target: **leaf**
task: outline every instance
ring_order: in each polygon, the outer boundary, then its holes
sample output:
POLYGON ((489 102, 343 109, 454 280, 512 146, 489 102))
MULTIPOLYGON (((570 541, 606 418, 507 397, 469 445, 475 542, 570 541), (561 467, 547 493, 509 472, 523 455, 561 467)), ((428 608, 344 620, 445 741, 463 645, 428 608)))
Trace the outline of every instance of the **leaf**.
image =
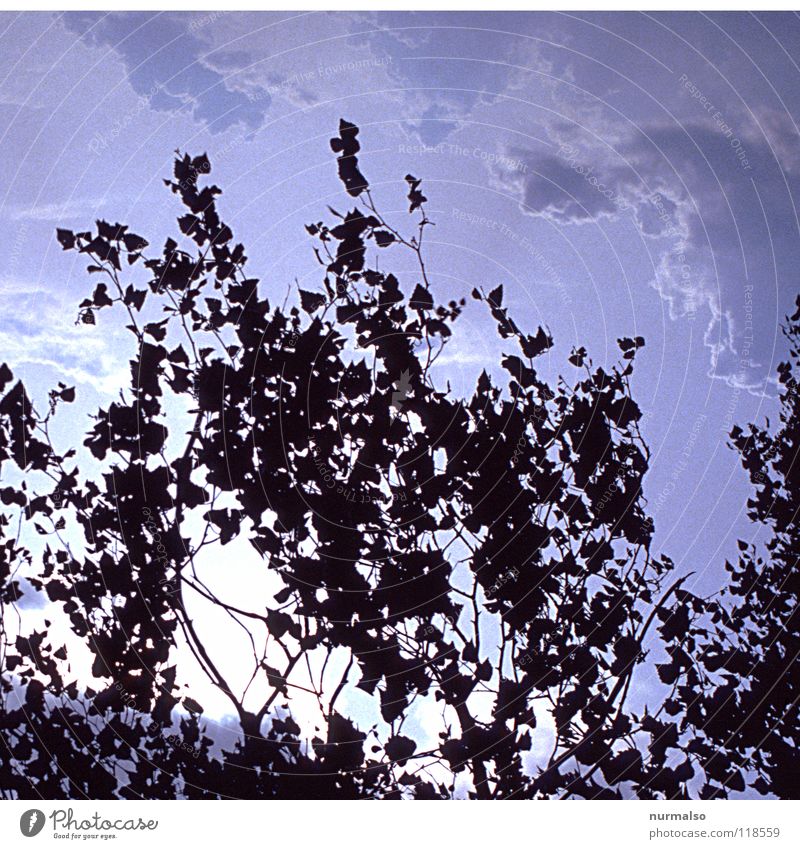
POLYGON ((180 230, 186 235, 191 236, 195 230, 201 227, 201 220, 195 215, 189 213, 177 219, 180 230))
POLYGON ((103 283, 99 283, 95 289, 92 297, 93 305, 99 308, 106 306, 110 306, 114 303, 107 293, 107 286, 103 283))
POLYGON ((183 705, 192 713, 197 714, 201 714, 204 712, 204 708, 195 700, 189 696, 183 698, 183 705))
POLYGON ((391 402, 392 406, 401 409, 403 404, 408 398, 412 388, 410 372, 405 369, 398 379, 393 385, 393 390, 391 402))
POLYGON ((525 355, 532 359, 542 354, 553 346, 553 338, 540 326, 536 335, 528 335, 521 338, 520 343, 522 349, 525 355))
POLYGON ((623 358, 629 360, 633 358, 636 350, 639 348, 644 347, 645 341, 642 336, 637 336, 634 340, 627 337, 622 338, 617 340, 618 345, 623 352, 623 358))
POLYGON ((209 174, 211 171, 211 166, 210 161, 206 153, 204 153, 192 159, 192 168, 195 174, 209 174))
POLYGON ((235 537, 239 530, 240 521, 235 513, 227 509, 211 509, 203 517, 218 527, 220 531, 220 541, 222 545, 226 545, 235 537))
POLYGON ((118 241, 123 235, 127 228, 126 226, 118 224, 111 225, 103 220, 98 220, 96 223, 98 231, 98 235, 103 239, 110 241, 118 241))
POLYGON ((373 232, 373 237, 380 248, 385 248, 394 243, 395 237, 392 233, 384 230, 377 230, 373 232))
POLYGON ((418 283, 410 299, 409 304, 412 308, 418 311, 425 311, 433 309, 434 303, 433 299, 428 290, 418 283))
POLYGON ((302 309, 307 313, 310 314, 314 312, 321 307, 325 305, 326 301, 325 296, 319 293, 310 292, 302 289, 300 291, 300 297, 302 309))
POLYGON ((165 319, 155 323, 149 323, 144 326, 144 333, 146 333, 159 342, 163 341, 166 336, 166 325, 169 319, 165 319))
POLYGON ((13 374, 5 362, 0 365, 0 392, 2 392, 7 384, 13 379, 13 374))
POLYGON ((667 612, 667 615, 662 617, 664 624, 658 629, 661 633, 662 637, 669 642, 683 636, 689 629, 689 609, 684 603, 667 612))
POLYGON ((384 748, 384 750, 391 761, 402 767, 407 763, 408 759, 412 756, 418 745, 408 737, 396 735, 389 738, 384 748))
POLYGON ((676 681, 680 672, 680 666, 674 662, 666 664, 657 664, 656 669, 660 680, 665 684, 671 685, 676 681))
POLYGON ((452 739, 446 741, 441 747, 442 756, 449 762, 450 766, 455 772, 459 772, 464 769, 465 763, 468 757, 468 751, 466 746, 461 739, 452 739))
POLYGON ((413 176, 409 174, 404 178, 409 185, 408 199, 410 203, 409 212, 413 212, 428 200, 419 189, 421 181, 413 176))
POLYGON ((286 678, 282 675, 280 671, 266 664, 263 665, 266 672, 269 686, 286 694, 287 690, 286 678))
POLYGON ((493 673, 491 662, 487 659, 477 665, 476 672, 476 677, 480 680, 486 682, 490 681, 493 673))
POLYGON ((146 297, 147 291, 146 289, 134 289, 132 285, 128 285, 125 292, 124 301, 125 305, 133 307, 137 312, 141 311, 143 305, 146 297))
POLYGON ((601 770, 606 780, 613 784, 623 781, 637 780, 641 777, 642 763, 642 754, 636 749, 631 748, 621 752, 617 755, 609 759, 605 759, 601 764, 601 770))
POLYGON ((280 611, 269 611, 267 614, 267 625, 270 635, 280 640, 287 632, 299 632, 299 628, 291 616, 280 611))
POLYGON ((351 196, 356 197, 369 187, 366 179, 358 169, 358 160, 356 155, 360 149, 360 145, 356 138, 359 131, 357 126, 341 118, 339 128, 339 137, 331 139, 330 144, 332 150, 340 154, 337 161, 340 180, 344 183, 346 190, 351 196))
POLYGON ((576 349, 574 347, 568 361, 574 366, 579 368, 583 367, 587 354, 586 347, 581 347, 576 349))
POLYGON ((135 234, 127 233, 121 238, 127 250, 131 252, 139 252, 149 245, 149 242, 143 238, 135 234))
POLYGON ((61 245, 63 250, 70 250, 74 248, 75 244, 75 236, 73 232, 69 230, 59 228, 56 232, 58 241, 61 245))
POLYGON ((723 783, 730 789, 736 792, 744 792, 745 788, 745 781, 741 770, 736 770, 732 770, 726 777, 723 783))
POLYGON ((501 307, 503 299, 504 293, 503 285, 501 284, 489 293, 487 301, 488 300, 490 306, 497 307, 501 307))

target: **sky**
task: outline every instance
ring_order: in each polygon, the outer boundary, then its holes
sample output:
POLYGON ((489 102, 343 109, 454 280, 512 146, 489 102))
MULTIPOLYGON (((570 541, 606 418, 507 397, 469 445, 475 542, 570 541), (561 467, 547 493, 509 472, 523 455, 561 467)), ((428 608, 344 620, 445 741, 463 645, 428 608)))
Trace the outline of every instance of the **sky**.
MULTIPOLYGON (((0 359, 7 361, 42 402, 58 379, 76 385, 79 397, 64 439, 85 430, 87 413, 110 400, 127 380, 128 334, 101 319, 96 327, 75 324, 77 303, 91 291, 82 259, 59 248, 54 228, 86 229, 98 217, 123 222, 155 242, 173 230, 179 202, 163 187, 175 149, 211 157, 213 180, 225 190, 219 205, 274 303, 320 281, 305 225, 346 202, 328 143, 343 116, 361 127, 361 165, 385 214, 403 219, 408 172, 421 178, 435 228, 429 236, 427 267, 435 288, 453 298, 502 283, 510 310, 523 328, 546 324, 557 342, 541 366, 550 377, 570 370, 565 360, 573 346, 584 345, 597 365, 615 362, 619 336, 644 336, 631 391, 646 413, 642 427, 653 457, 645 489, 656 524, 656 543, 704 592, 718 586, 724 561, 735 556, 737 538, 760 538, 742 513, 749 488, 726 436, 732 425, 776 415, 774 372, 785 351, 779 325, 798 293, 800 157, 797 118, 800 113, 800 20, 790 13, 371 13, 4 13, 0 18, 0 223, 7 247, 0 254, 0 359)), ((498 363, 503 346, 482 306, 470 300, 444 362, 455 391, 470 393, 480 369, 498 363)))

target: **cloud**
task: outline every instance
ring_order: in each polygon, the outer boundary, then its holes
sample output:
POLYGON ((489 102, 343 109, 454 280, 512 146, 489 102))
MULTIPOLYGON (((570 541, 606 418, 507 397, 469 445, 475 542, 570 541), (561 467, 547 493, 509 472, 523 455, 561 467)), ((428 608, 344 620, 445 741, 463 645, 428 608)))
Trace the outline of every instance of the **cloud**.
POLYGON ((560 148, 557 154, 544 154, 522 160, 522 151, 512 149, 511 154, 525 162, 525 167, 516 169, 510 180, 519 182, 522 193, 522 210, 527 214, 548 217, 559 223, 578 223, 595 220, 598 216, 614 216, 632 208, 628 199, 633 182, 628 168, 620 167, 597 168, 584 162, 578 149, 570 145, 560 148))
POLYGON ((90 215, 99 214, 99 209, 107 203, 107 198, 78 198, 59 202, 50 202, 29 206, 15 206, 7 209, 7 214, 14 221, 26 220, 50 222, 90 215))
POLYGON ((382 35, 373 21, 358 14, 340 13, 310 13, 287 16, 281 19, 259 13, 228 16, 222 21, 222 25, 202 32, 210 47, 203 61, 207 66, 225 77, 230 87, 245 94, 251 102, 258 104, 277 104, 282 107, 279 113, 285 113, 287 105, 302 110, 312 106, 348 99, 355 93, 373 90, 386 92, 385 97, 393 98, 392 90, 403 84, 397 63, 399 41, 382 35))
POLYGON ((253 129, 260 127, 270 102, 268 97, 256 102, 230 86, 228 76, 211 67, 206 60, 207 46, 200 36, 204 26, 213 27, 216 19, 203 22, 203 16, 144 12, 114 13, 75 12, 64 15, 65 26, 92 45, 107 47, 118 55, 125 65, 128 80, 136 93, 148 99, 150 108, 160 111, 187 111, 196 121, 204 123, 211 133, 220 133, 237 124, 253 129))
POLYGON ((654 260, 650 284, 666 303, 672 320, 701 320, 703 341, 709 352, 709 376, 760 394, 766 387, 775 365, 776 330, 774 317, 793 297, 797 282, 792 271, 800 261, 800 246, 794 197, 800 195, 800 160, 792 143, 797 134, 787 121, 770 112, 759 119, 739 122, 736 136, 727 123, 694 114, 680 123, 655 121, 626 129, 608 116, 593 125, 586 122, 566 135, 563 124, 546 127, 555 150, 510 148, 508 153, 526 164, 510 173, 492 166, 494 182, 516 195, 525 214, 547 218, 563 227, 593 224, 604 218, 631 219, 654 260), (613 149, 604 142, 613 136, 613 149))
POLYGON ((776 319, 785 305, 793 301, 797 285, 795 270, 800 259, 797 217, 793 198, 800 192, 800 173, 795 155, 781 156, 794 132, 776 122, 767 137, 758 125, 741 125, 737 137, 705 122, 686 123, 681 127, 654 127, 649 130, 650 144, 634 141, 627 150, 640 169, 673 186, 681 232, 672 251, 664 255, 655 282, 663 297, 679 303, 685 315, 704 300, 712 314, 705 340, 711 352, 710 375, 738 387, 748 387, 760 391, 775 367, 776 319), (666 163, 676 168, 673 176, 666 173, 666 163))
MULTIPOLYGON (((522 165, 511 170, 494 161, 484 162, 491 188, 517 198, 522 214, 546 219, 561 229, 582 227, 587 244, 596 225, 610 233, 623 264, 636 243, 651 255, 650 277, 637 273, 635 278, 658 293, 672 322, 697 321, 697 335, 708 350, 708 377, 759 393, 768 386, 782 344, 776 324, 794 300, 800 245, 796 197, 800 196, 800 162, 793 90, 776 75, 770 81, 750 69, 718 64, 719 32, 700 54, 679 38, 688 21, 664 15, 656 23, 623 16, 588 16, 586 21, 538 15, 534 34, 529 19, 506 16, 501 27, 477 16, 454 15, 424 31, 425 42, 408 44, 406 58, 396 63, 408 83, 404 129, 432 146, 445 140, 465 146, 480 142, 522 165), (703 100, 683 84, 690 79, 703 100)), ((569 236, 579 250, 582 243, 576 228, 569 236)))
MULTIPOLYGON (((595 223, 613 229, 622 261, 636 242, 650 252, 653 267, 635 277, 646 301, 656 291, 673 322, 695 317, 708 352, 709 375, 738 386, 761 387, 774 366, 775 324, 793 290, 800 243, 793 201, 800 166, 791 87, 774 74, 775 92, 753 69, 719 61, 731 46, 718 32, 699 53, 678 37, 690 24, 679 16, 659 16, 657 20, 623 16, 509 15, 502 17, 468 14, 320 13, 224 14, 70 13, 64 19, 69 32, 79 33, 81 48, 101 48, 120 61, 134 90, 147 101, 147 110, 185 112, 214 134, 237 125, 241 134, 228 146, 238 151, 239 137, 274 146, 253 132, 269 119, 288 117, 280 140, 314 137, 336 112, 367 123, 375 147, 401 131, 434 147, 448 140, 502 154, 521 167, 442 158, 446 178, 474 185, 475 170, 484 169, 491 187, 518 199, 520 213, 547 219, 588 244, 595 223), (714 110, 708 110, 684 83, 688 78, 714 110), (630 236, 615 225, 631 223, 630 236)), ((64 212, 51 198, 16 216, 53 220, 64 212)))
POLYGON ((65 305, 52 292, 43 290, 41 286, 18 279, 3 279, 0 284, 0 347, 2 358, 15 371, 31 366, 55 371, 61 380, 92 386, 100 393, 112 395, 127 383, 129 375, 127 357, 121 360, 116 352, 127 348, 119 346, 120 339, 127 330, 110 328, 101 336, 92 326, 75 324, 74 304, 65 305))

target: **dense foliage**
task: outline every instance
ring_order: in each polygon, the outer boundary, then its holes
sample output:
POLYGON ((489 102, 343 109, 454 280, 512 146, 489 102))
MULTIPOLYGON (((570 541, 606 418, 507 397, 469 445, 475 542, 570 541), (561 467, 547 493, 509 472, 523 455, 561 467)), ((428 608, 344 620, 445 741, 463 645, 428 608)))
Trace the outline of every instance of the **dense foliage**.
POLYGON ((732 573, 733 602, 700 600, 685 590, 669 559, 651 554, 652 524, 641 489, 649 460, 629 382, 641 338, 619 340, 621 362, 609 371, 594 365, 582 347, 564 365, 573 376, 550 385, 537 373, 536 360, 553 346, 546 329, 519 327, 503 304, 503 285, 472 290, 508 349, 499 364, 480 374, 470 397, 455 397, 437 360, 459 326, 465 299, 440 302, 425 265, 426 201, 419 179, 405 177, 412 236, 383 218, 358 164, 358 129, 344 120, 331 144, 351 210, 308 226, 322 270, 319 290, 299 290, 299 307, 271 306, 284 289, 251 277, 244 248, 220 215, 207 157, 178 155, 169 187, 184 206, 177 234, 157 250, 125 226, 99 221, 91 232, 58 231, 62 248, 83 254, 100 282, 79 306, 79 320, 96 328, 121 317, 133 337, 130 386, 97 415, 81 449, 57 450, 50 431, 76 392, 61 384, 41 415, 5 365, 0 375, 0 454, 3 470, 0 571, 3 702, 0 772, 6 796, 23 798, 395 797, 450 798, 462 789, 477 798, 598 797, 679 798, 745 789, 791 796, 788 762, 796 747, 797 574, 794 562, 797 396, 784 379, 785 428, 779 435, 734 433, 751 474, 764 473, 752 517, 775 528, 767 564, 748 549, 732 573), (92 687, 78 681, 69 666, 70 650, 43 632, 22 632, 12 619, 22 575, 49 599, 49 618, 68 617, 71 634, 93 653, 92 687), (186 649, 227 700, 239 726, 234 744, 221 743, 196 698, 177 683, 179 654, 186 649), (251 682, 242 692, 229 682, 226 649, 193 613, 199 598, 238 622, 253 650, 251 682), (231 604, 218 586, 241 580, 225 546, 245 538, 276 587, 247 608, 231 604), (201 550, 217 546, 221 583, 210 586, 196 568, 201 550), (300 690, 319 706, 315 729, 302 728, 291 708, 300 690), (407 252, 416 265, 403 281, 385 269, 396 251, 407 252), (653 707, 629 706, 634 675, 652 692, 653 707), (42 552, 23 547, 17 525, 35 523, 42 552), (718 643, 733 633, 745 648, 732 655, 718 643))

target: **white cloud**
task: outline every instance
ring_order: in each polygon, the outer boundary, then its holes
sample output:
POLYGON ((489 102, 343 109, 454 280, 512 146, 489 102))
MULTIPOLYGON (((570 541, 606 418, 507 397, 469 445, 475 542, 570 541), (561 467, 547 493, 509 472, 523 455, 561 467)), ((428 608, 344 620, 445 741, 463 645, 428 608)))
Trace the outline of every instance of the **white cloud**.
POLYGON ((108 203, 106 198, 99 197, 97 198, 79 198, 71 199, 61 202, 50 202, 26 206, 18 205, 7 209, 7 213, 13 221, 26 220, 49 222, 56 222, 99 214, 100 208, 108 203))
POLYGON ((120 335, 128 332, 118 328, 111 333, 99 332, 95 326, 74 323, 77 312, 71 300, 66 306, 57 298, 39 285, 17 278, 5 278, 0 283, 0 301, 3 317, 0 321, 0 349, 4 360, 14 370, 25 370, 29 366, 57 371, 61 380, 90 385, 103 394, 114 394, 129 380, 128 356, 120 357, 119 351, 126 351, 125 347, 119 345, 120 335))

